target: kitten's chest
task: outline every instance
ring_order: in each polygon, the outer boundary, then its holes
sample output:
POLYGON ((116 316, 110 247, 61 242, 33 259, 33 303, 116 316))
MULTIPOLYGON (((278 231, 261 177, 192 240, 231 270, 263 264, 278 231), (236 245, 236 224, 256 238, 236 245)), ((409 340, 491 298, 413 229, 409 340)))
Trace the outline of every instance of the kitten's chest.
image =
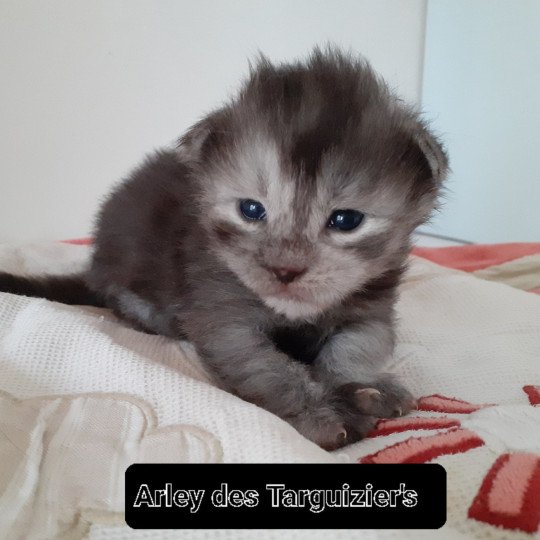
POLYGON ((268 335, 278 349, 294 359, 303 363, 309 364, 313 363, 322 348, 328 339, 330 334, 329 329, 310 324, 306 324, 295 326, 278 326, 272 329, 268 335))

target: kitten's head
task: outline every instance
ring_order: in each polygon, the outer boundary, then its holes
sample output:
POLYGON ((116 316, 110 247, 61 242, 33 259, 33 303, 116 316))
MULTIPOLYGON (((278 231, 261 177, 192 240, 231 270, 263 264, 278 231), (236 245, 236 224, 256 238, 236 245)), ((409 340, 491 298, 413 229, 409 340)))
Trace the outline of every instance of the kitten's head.
POLYGON ((211 238, 211 248, 238 278, 270 307, 292 319, 311 318, 357 292, 384 273, 400 266, 408 253, 412 231, 430 216, 447 168, 447 159, 440 145, 414 112, 393 96, 364 60, 351 58, 338 52, 316 50, 307 62, 276 66, 263 59, 257 65, 237 98, 193 127, 181 141, 179 151, 183 158, 191 162, 201 188, 200 209, 201 222, 211 238))

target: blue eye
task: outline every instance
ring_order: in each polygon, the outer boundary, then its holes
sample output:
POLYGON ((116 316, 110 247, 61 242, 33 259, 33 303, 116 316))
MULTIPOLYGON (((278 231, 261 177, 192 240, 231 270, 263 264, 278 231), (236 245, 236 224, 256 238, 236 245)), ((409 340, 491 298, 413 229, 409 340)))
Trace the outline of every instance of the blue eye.
POLYGON ((361 224, 365 217, 363 213, 353 210, 337 210, 331 214, 327 227, 340 230, 341 231, 349 231, 355 229, 361 224))
POLYGON ((248 220, 266 220, 266 210, 260 202, 249 199, 245 200, 241 200, 239 205, 240 211, 244 218, 248 220))

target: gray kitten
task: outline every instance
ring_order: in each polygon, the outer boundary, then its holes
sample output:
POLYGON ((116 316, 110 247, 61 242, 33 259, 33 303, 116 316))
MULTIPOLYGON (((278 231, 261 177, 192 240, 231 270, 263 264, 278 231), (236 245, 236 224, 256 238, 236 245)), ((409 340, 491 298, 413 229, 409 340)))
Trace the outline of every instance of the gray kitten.
POLYGON ((333 50, 315 50, 307 61, 276 66, 262 58, 235 99, 198 122, 182 137, 176 150, 157 152, 114 191, 99 213, 91 268, 84 275, 37 279, 0 274, 0 290, 48 298, 68 303, 105 305, 140 329, 192 342, 209 372, 223 388, 280 416, 309 439, 330 450, 360 439, 379 418, 406 414, 414 405, 414 399, 400 384, 382 372, 394 346, 394 307, 398 284, 405 267, 412 231, 430 216, 448 166, 444 150, 417 115, 392 94, 364 61, 333 50))

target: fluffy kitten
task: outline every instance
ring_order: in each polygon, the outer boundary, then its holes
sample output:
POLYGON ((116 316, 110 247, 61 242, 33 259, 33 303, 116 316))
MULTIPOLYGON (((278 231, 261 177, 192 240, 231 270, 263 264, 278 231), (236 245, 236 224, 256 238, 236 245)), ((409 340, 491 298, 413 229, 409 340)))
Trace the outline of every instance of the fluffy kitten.
POLYGON ((360 439, 373 425, 376 418, 405 414, 415 405, 412 395, 382 371, 394 348, 394 309, 396 290, 410 247, 410 234, 430 215, 448 165, 441 146, 417 115, 392 94, 364 61, 335 51, 316 50, 307 61, 276 66, 261 59, 235 99, 202 119, 182 137, 176 150, 159 151, 116 188, 100 211, 95 232, 95 248, 90 269, 83 275, 39 280, 0 274, 0 290, 76 303, 102 304, 143 330, 192 341, 206 367, 222 387, 282 417, 306 437, 329 450, 360 439))

